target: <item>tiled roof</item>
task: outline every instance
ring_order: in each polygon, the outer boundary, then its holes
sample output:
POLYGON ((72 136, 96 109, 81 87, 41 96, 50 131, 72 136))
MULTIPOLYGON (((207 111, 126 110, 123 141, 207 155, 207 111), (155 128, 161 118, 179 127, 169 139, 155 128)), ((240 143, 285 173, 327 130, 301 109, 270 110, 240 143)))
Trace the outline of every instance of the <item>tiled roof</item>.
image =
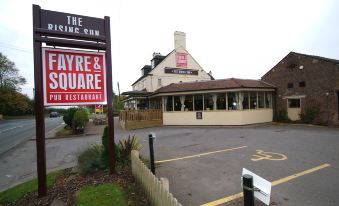
POLYGON ((239 79, 233 78, 228 79, 214 80, 209 81, 189 82, 177 83, 173 83, 167 86, 160 88, 153 93, 155 94, 160 93, 181 92, 191 91, 212 90, 228 89, 243 88, 263 88, 272 89, 276 88, 274 86, 259 80, 239 79))

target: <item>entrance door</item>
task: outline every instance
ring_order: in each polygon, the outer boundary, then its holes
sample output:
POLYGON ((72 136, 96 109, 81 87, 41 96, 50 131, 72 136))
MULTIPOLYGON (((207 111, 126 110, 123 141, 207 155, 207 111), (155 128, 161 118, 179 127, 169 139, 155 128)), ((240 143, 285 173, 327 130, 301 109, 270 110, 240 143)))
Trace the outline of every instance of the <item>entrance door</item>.
POLYGON ((287 111, 289 119, 293 121, 300 120, 301 106, 301 100, 299 99, 287 99, 287 111))
POLYGON ((338 104, 338 112, 337 110, 338 114, 338 121, 339 119, 339 92, 337 92, 338 102, 337 100, 338 104))

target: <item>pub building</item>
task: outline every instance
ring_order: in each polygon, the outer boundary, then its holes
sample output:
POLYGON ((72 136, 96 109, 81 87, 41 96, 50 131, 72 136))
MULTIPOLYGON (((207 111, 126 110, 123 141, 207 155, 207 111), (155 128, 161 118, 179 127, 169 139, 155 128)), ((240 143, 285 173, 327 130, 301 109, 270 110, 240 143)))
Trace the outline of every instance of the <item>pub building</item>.
POLYGON ((244 125, 271 122, 273 118, 272 100, 275 87, 263 81, 255 80, 235 79, 235 78, 215 80, 210 72, 206 72, 190 54, 186 49, 186 35, 182 32, 174 32, 174 50, 165 56, 155 52, 151 61, 151 65, 145 65, 141 70, 142 75, 137 81, 132 84, 133 91, 124 92, 123 95, 127 95, 125 101, 125 109, 131 111, 135 110, 154 109, 161 110, 162 114, 162 125, 244 125))

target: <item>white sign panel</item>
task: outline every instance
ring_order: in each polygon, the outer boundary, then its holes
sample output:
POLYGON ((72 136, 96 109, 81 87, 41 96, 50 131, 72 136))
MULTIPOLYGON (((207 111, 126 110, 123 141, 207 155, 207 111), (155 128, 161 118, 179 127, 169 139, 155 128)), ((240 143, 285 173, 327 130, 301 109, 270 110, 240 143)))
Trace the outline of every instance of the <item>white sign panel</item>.
POLYGON ((250 175, 253 177, 254 195, 255 197, 267 205, 271 204, 270 203, 271 187, 271 182, 268 181, 250 171, 244 168, 243 167, 242 176, 246 174, 250 175))

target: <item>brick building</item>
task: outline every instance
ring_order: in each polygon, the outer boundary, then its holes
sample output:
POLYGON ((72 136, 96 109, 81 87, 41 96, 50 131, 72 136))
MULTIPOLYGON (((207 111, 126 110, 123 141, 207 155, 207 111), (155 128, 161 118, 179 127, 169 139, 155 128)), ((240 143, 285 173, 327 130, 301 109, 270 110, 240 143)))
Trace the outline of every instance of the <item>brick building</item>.
POLYGON ((318 107, 320 110, 319 116, 314 120, 318 123, 333 125, 339 125, 339 60, 330 59, 322 57, 291 52, 286 56, 276 65, 262 77, 262 81, 272 84, 276 86, 275 101, 275 115, 280 111, 287 110, 288 117, 292 120, 296 120, 300 119, 300 114, 308 107, 318 107))

